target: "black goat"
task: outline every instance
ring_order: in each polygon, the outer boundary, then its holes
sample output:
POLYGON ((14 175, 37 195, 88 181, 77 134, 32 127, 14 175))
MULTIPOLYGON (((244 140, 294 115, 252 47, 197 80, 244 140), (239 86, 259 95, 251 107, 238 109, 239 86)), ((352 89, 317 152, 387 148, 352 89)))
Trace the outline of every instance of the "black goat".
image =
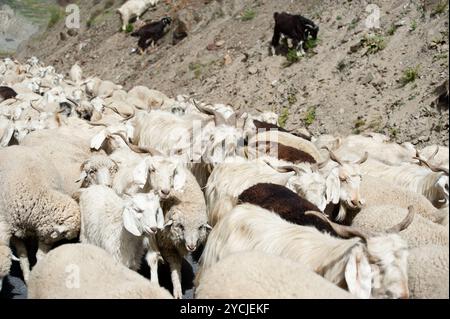
POLYGON ((281 34, 293 40, 293 44, 298 52, 302 55, 304 52, 304 47, 307 40, 310 35, 314 39, 316 39, 319 31, 319 27, 312 21, 300 15, 294 15, 283 12, 282 13, 274 12, 274 18, 275 22, 274 33, 271 43, 273 51, 278 45, 280 40, 281 34))
POLYGON ((139 37, 138 45, 141 54, 151 45, 153 45, 165 35, 166 31, 166 27, 172 23, 172 19, 169 17, 164 17, 160 21, 148 23, 135 32, 131 33, 131 36, 135 37, 139 37))
POLYGON ((5 86, 0 86, 0 102, 1 102, 8 99, 13 98, 17 96, 17 94, 12 88, 5 86))
POLYGON ((247 189, 238 196, 238 204, 247 203, 254 204, 277 214, 284 219, 292 223, 305 226, 312 226, 323 232, 327 232, 334 236, 338 236, 334 230, 325 222, 317 216, 309 215, 304 214, 307 211, 315 211, 320 212, 319 208, 307 200, 302 198, 284 186, 268 183, 259 183, 247 189))

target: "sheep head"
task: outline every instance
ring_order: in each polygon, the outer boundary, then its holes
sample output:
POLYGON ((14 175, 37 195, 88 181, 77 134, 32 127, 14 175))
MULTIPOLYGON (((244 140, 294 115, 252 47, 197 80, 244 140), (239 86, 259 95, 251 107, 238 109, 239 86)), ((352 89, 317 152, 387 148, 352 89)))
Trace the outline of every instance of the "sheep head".
POLYGON ((202 244, 206 241, 207 236, 212 227, 207 222, 206 213, 205 211, 204 218, 188 218, 191 217, 175 209, 168 214, 171 216, 164 225, 164 230, 169 233, 169 237, 174 244, 179 247, 183 247, 188 252, 193 252, 202 244))
MULTIPOLYGON (((362 208, 366 202, 361 198, 360 191, 360 186, 362 178, 362 174, 359 165, 365 162, 368 158, 368 153, 366 152, 361 159, 354 162, 341 161, 331 150, 327 149, 330 155, 331 160, 339 164, 337 167, 333 167, 328 173, 327 180, 327 199, 329 203, 337 204, 339 199, 340 202, 344 204, 345 208, 356 210, 362 208)), ((343 218, 346 216, 338 216, 338 220, 343 218)))
POLYGON ((322 174, 317 171, 311 169, 301 168, 297 170, 297 174, 289 178, 288 182, 286 186, 293 191, 303 198, 304 198, 315 205, 323 212, 325 209, 327 204, 326 191, 326 181, 322 174))
POLYGON ((163 156, 148 156, 141 161, 135 168, 133 172, 133 182, 141 188, 147 189, 147 187, 157 193, 163 200, 168 198, 174 193, 172 192, 182 191, 186 181, 186 174, 185 169, 181 163, 176 159, 163 156))
POLYGON ((204 162, 209 164, 216 165, 223 162, 225 158, 236 155, 239 146, 244 145, 244 141, 242 135, 242 131, 231 126, 227 126, 223 126, 215 127, 213 130, 209 131, 209 134, 206 134, 205 139, 206 148, 204 154, 204 162))
POLYGON ((129 232, 135 236, 142 236, 143 234, 152 235, 156 233, 159 229, 163 229, 164 221, 164 217, 162 209, 160 205, 160 200, 159 196, 153 193, 138 193, 126 199, 122 215, 124 228, 129 232))
MULTIPOLYGON (((382 233, 376 234, 368 232, 364 232, 354 227, 337 224, 329 220, 325 215, 318 212, 309 211, 304 214, 317 216, 329 224, 338 235, 344 238, 359 237, 365 241, 366 245, 365 259, 367 256, 371 269, 371 295, 376 298, 408 298, 409 294, 408 289, 408 276, 407 269, 408 247, 406 241, 401 238, 398 233, 404 230, 412 223, 415 214, 414 209, 411 205, 407 215, 401 222, 382 233)), ((349 272, 352 273, 352 267, 350 266, 349 272)), ((346 279, 347 277, 347 268, 346 270, 346 279)), ((352 262, 350 257, 349 262, 352 262)))
POLYGON ((113 178, 118 170, 118 166, 116 162, 111 159, 107 156, 103 155, 94 155, 89 159, 82 164, 80 177, 77 182, 82 182, 81 187, 86 188, 92 185, 103 185, 111 187, 113 178))

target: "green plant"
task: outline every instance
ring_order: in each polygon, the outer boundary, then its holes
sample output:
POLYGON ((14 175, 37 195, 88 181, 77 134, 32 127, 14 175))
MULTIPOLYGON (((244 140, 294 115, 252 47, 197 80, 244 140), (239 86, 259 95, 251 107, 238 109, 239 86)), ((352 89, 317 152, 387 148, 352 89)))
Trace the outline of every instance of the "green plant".
POLYGON ((288 67, 297 62, 301 59, 300 58, 297 53, 297 50, 293 48, 289 49, 287 54, 286 56, 286 60, 283 64, 283 67, 288 67))
POLYGON ((364 126, 366 123, 364 119, 358 118, 354 123, 354 128, 357 129, 358 129, 364 126))
POLYGON ((309 108, 308 109, 303 119, 306 126, 309 126, 313 124, 316 118, 316 109, 314 106, 309 108))
POLYGON ((381 133, 382 132, 383 120, 381 116, 381 115, 373 119, 366 125, 366 129, 371 130, 369 131, 377 132, 381 133))
POLYGON ((289 94, 288 97, 288 101, 289 105, 292 105, 296 103, 297 102, 297 98, 295 94, 289 94))
POLYGON ((0 58, 12 56, 15 53, 11 51, 6 51, 0 50, 0 58))
POLYGON ((125 31, 126 33, 130 33, 133 32, 134 28, 133 24, 129 23, 130 24, 127 24, 125 31))
POLYGON ((62 9, 58 6, 54 5, 56 6, 52 6, 49 8, 49 12, 50 14, 49 19, 47 27, 50 29, 60 21, 64 15, 64 13, 62 9))
POLYGON ((360 22, 360 18, 358 17, 357 17, 353 19, 352 20, 349 25, 348 28, 348 30, 354 30, 352 29, 356 28, 357 24, 360 22))
POLYGON ((97 17, 103 12, 99 9, 97 9, 93 11, 86 23, 86 25, 89 29, 91 27, 95 24, 97 17))
POLYGON ((398 134, 399 133, 397 128, 393 128, 391 127, 388 129, 390 137, 392 138, 396 138, 398 134))
POLYGON ((444 60, 443 59, 447 60, 448 58, 448 54, 444 53, 439 53, 441 54, 437 54, 433 56, 433 62, 440 60, 444 60))
POLYGON ((386 34, 390 36, 394 35, 396 31, 398 28, 395 24, 391 24, 389 28, 387 29, 386 34))
POLYGON ((415 31, 417 27, 417 21, 415 20, 414 19, 411 23, 410 27, 410 31, 415 31))
POLYGON ((342 72, 346 67, 347 66, 345 60, 343 59, 339 61, 336 67, 339 72, 342 72))
POLYGON ((318 44, 320 40, 318 37, 315 39, 314 39, 310 37, 306 40, 305 45, 306 49, 311 49, 315 48, 318 44))
POLYGON ((283 128, 285 127, 289 116, 289 109, 287 108, 283 108, 279 117, 278 121, 278 125, 283 128))
POLYGON ((202 69, 203 65, 201 63, 197 62, 191 62, 189 65, 189 70, 193 71, 194 72, 194 76, 197 80, 198 79, 200 78, 202 73, 202 69))
POLYGON ((409 67, 404 70, 402 78, 399 80, 403 87, 409 83, 414 82, 419 76, 419 66, 415 66, 417 67, 409 67))
POLYGON ((367 48, 366 54, 373 54, 378 52, 382 50, 386 47, 386 42, 384 37, 380 35, 372 35, 370 36, 365 36, 361 41, 363 45, 367 48))
POLYGON ((254 19, 256 15, 256 11, 255 11, 252 9, 247 9, 242 13, 241 20, 244 21, 248 21, 254 19))
POLYGON ((338 15, 336 18, 337 22, 338 21, 342 20, 342 17, 338 15))
POLYGON ((445 12, 446 9, 448 4, 447 1, 440 1, 440 2, 436 7, 432 13, 432 16, 441 14, 441 13, 445 12))

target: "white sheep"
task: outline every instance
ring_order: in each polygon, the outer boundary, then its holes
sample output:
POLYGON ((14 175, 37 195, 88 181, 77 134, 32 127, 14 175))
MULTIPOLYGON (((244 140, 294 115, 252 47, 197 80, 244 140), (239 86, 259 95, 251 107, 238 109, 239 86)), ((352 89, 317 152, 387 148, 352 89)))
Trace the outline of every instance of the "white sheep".
POLYGON ((81 83, 85 84, 86 88, 85 89, 86 93, 87 93, 94 97, 105 98, 112 96, 115 90, 120 90, 123 88, 121 85, 117 85, 110 81, 106 80, 105 81, 100 79, 96 77, 88 79, 81 83))
POLYGON ((65 244, 53 250, 42 260, 37 263, 31 274, 28 289, 28 297, 32 299, 155 299, 172 299, 168 291, 149 281, 145 278, 116 261, 105 251, 93 245, 79 244, 65 244))
POLYGON ((195 299, 350 299, 354 297, 346 291, 336 286, 310 270, 305 266, 285 258, 258 252, 245 252, 232 254, 220 261, 202 274, 201 278, 195 279, 199 282, 195 290, 195 299))
POLYGON ((322 233, 315 228, 293 224, 284 220, 278 215, 254 205, 244 204, 236 207, 215 225, 209 236, 200 260, 201 273, 232 253, 252 250, 272 254, 306 264, 308 268, 341 287, 346 287, 353 295, 365 298, 372 297, 383 297, 402 298, 408 296, 407 281, 407 244, 396 232, 406 228, 412 220, 413 215, 409 214, 402 222, 382 234, 377 234, 369 237, 357 229, 336 224, 331 222, 318 212, 307 212, 321 218, 329 224, 338 235, 347 237, 360 236, 347 239, 342 239, 322 233), (366 243, 361 242, 362 237, 366 243))
POLYGON ((443 206, 448 206, 449 198, 449 179, 448 172, 440 171, 433 171, 428 167, 420 166, 415 164, 405 163, 398 166, 391 166, 375 160, 369 160, 361 166, 361 171, 366 175, 377 177, 388 182, 399 186, 405 189, 424 195, 435 207, 439 208, 443 206))
POLYGON ((57 129, 44 130, 40 130, 33 132, 25 137, 21 144, 37 150, 42 154, 47 154, 49 158, 49 162, 56 168, 62 179, 64 192, 71 195, 77 191, 81 183, 77 182, 79 178, 81 165, 91 156, 90 145, 91 138, 95 135, 99 128, 90 128, 86 122, 86 127, 64 126, 57 129))
POLYGON ((213 226, 235 206, 239 195, 248 188, 258 183, 272 183, 282 185, 286 185, 290 179, 296 174, 293 171, 284 173, 280 173, 262 161, 249 161, 243 158, 237 157, 236 158, 225 160, 224 163, 217 165, 212 172, 208 180, 205 191, 205 196, 207 204, 208 218, 210 225, 213 226))
POLYGON ((371 133, 364 135, 350 135, 345 138, 337 140, 339 145, 335 151, 336 155, 345 160, 354 160, 363 156, 364 152, 369 152, 369 158, 382 162, 388 165, 399 165, 403 163, 411 163, 416 153, 416 151, 412 145, 408 144, 400 145, 396 143, 390 142, 388 138, 376 133, 371 133))
POLYGON ((112 255, 115 260, 134 270, 139 270, 142 256, 146 253, 146 258, 151 271, 151 282, 158 283, 157 267, 158 261, 158 252, 154 237, 157 230, 163 228, 164 216, 159 201, 159 197, 152 193, 141 193, 122 199, 111 188, 101 185, 94 185, 82 191, 79 200, 81 215, 81 224, 80 241, 84 243, 93 244, 104 249, 112 255), (148 248, 144 240, 148 239, 148 248))
POLYGON ((449 299, 449 251, 448 246, 441 246, 431 245, 414 248, 410 250, 408 260, 408 279, 411 296, 411 298, 442 299, 449 299))
POLYGON ((7 245, 12 237, 16 238, 16 245, 21 263, 22 270, 25 281, 29 278, 29 265, 26 250, 21 240, 31 236, 36 237, 39 244, 37 259, 41 258, 50 248, 52 244, 62 239, 72 239, 76 237, 80 229, 80 212, 77 203, 63 191, 63 180, 50 159, 50 154, 43 154, 30 147, 18 146, 11 146, 0 151, 0 242, 7 245))
POLYGON ((142 14, 151 6, 155 6, 160 0, 128 0, 116 11, 121 15, 122 23, 122 30, 125 31, 129 22, 133 17, 137 17, 139 19, 142 14))
POLYGON ((375 177, 364 175, 362 181, 360 191, 361 191, 361 195, 365 200, 366 207, 385 205, 395 205, 407 209, 410 205, 414 206, 416 213, 436 223, 442 223, 442 217, 438 210, 422 195, 404 189, 375 177))
POLYGON ((448 169, 449 167, 449 148, 447 147, 436 145, 432 145, 424 148, 419 152, 421 156, 427 159, 429 163, 430 163, 438 167, 444 167, 448 169))
POLYGON ((157 233, 157 242, 164 260, 168 263, 170 267, 173 286, 173 293, 176 298, 182 298, 181 279, 181 268, 183 257, 192 252, 205 243, 208 232, 211 228, 207 222, 206 206, 204 196, 195 178, 189 170, 185 169, 186 179, 186 184, 182 191, 176 192, 173 194, 172 198, 164 202, 165 222, 163 230, 157 233))
POLYGON ((82 70, 80 66, 76 63, 70 68, 69 74, 71 81, 73 81, 76 86, 82 82, 82 70))
MULTIPOLYGON (((419 215, 415 217, 410 226, 406 230, 401 233, 401 237, 408 241, 408 247, 413 248, 428 245, 434 245, 449 246, 449 233, 448 228, 433 222, 419 215)), ((363 208, 355 217, 352 222, 352 226, 355 226, 367 232, 380 232, 387 228, 393 223, 400 222, 407 212, 407 209, 398 206, 381 204, 380 206, 372 206, 363 208)))

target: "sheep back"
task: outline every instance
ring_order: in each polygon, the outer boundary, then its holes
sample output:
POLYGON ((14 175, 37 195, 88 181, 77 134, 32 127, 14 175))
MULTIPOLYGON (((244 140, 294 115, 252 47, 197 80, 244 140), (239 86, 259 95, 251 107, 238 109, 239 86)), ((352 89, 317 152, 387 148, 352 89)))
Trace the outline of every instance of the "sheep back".
POLYGON ((206 298, 221 299, 290 299, 349 299, 353 297, 347 292, 321 277, 302 265, 281 257, 255 252, 244 252, 230 255, 217 263, 212 267, 203 272, 195 292, 196 298, 202 299, 206 298))
POLYGON ((93 245, 79 244, 69 244, 58 247, 47 254, 45 258, 39 261, 31 272, 28 288, 29 299, 52 299, 56 298, 71 299, 172 299, 171 294, 166 290, 152 283, 140 275, 117 262, 105 251, 93 245))
MULTIPOLYGON (((407 215, 408 211, 407 209, 397 206, 391 205, 382 205, 378 206, 373 206, 362 209, 355 217, 352 222, 352 225, 367 231, 382 232, 398 223, 407 215)), ((407 240, 409 247, 419 247, 425 245, 440 245, 449 246, 449 235, 448 228, 438 224, 434 223, 427 219, 419 215, 416 215, 412 223, 404 230, 400 234, 401 237, 407 240)))
POLYGON ((4 218, 9 225, 11 234, 21 238, 31 235, 36 235, 41 241, 52 242, 62 238, 51 238, 51 234, 57 229, 64 231, 63 237, 70 239, 76 237, 80 229, 80 212, 77 203, 69 196, 63 192, 62 181, 54 166, 41 153, 37 152, 32 148, 20 146, 12 146, 0 151, 0 198, 0 214, 4 214, 4 218))
POLYGON ((439 222, 441 218, 438 210, 433 206, 429 200, 422 195, 409 191, 397 186, 395 186, 378 178, 367 175, 363 175, 360 190, 361 197, 365 199, 366 203, 365 204, 366 207, 381 205, 395 205, 403 208, 407 208, 412 204, 418 214, 434 222, 439 222))
POLYGON ((408 282, 411 298, 444 299, 449 299, 449 252, 448 247, 432 245, 412 249, 409 253, 408 262, 408 282))

